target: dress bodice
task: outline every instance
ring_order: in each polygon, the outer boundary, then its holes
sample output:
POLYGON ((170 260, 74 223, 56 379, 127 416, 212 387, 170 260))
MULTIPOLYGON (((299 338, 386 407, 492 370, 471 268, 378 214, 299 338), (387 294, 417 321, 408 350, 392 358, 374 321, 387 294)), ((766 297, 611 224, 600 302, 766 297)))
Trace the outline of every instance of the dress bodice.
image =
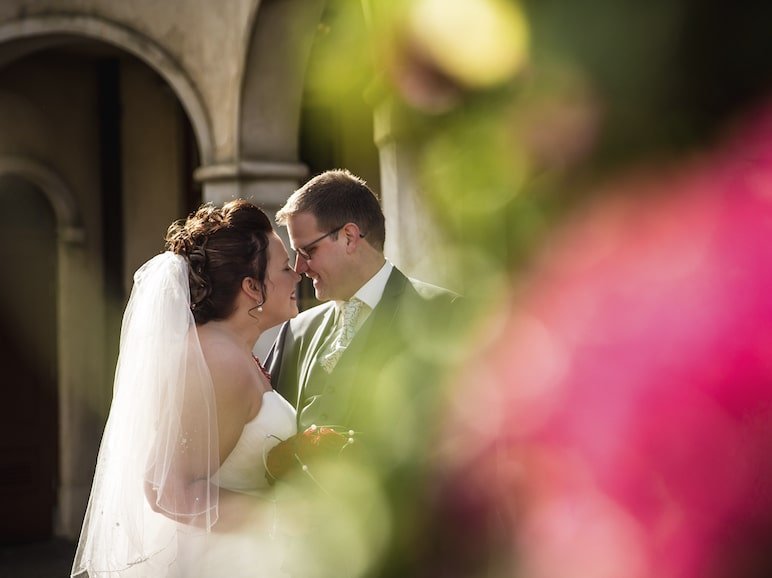
MULTIPOLYGON (((240 438, 218 471, 218 484, 222 488, 251 496, 244 500, 242 495, 237 497, 242 518, 236 526, 226 524, 225 529, 220 527, 220 520, 213 526, 211 532, 181 532, 177 542, 177 557, 167 578, 219 578, 225 576, 229 578, 290 578, 283 568, 289 542, 283 526, 284 514, 284 503, 267 493, 268 484, 265 478, 264 456, 281 440, 289 438, 296 433, 296 416, 294 408, 277 392, 271 390, 263 393, 261 406, 256 416, 244 426, 240 438)), ((235 498, 221 495, 219 500, 235 498)))
POLYGON ((222 464, 219 470, 219 486, 226 489, 247 493, 260 492, 268 487, 265 475, 264 458, 270 450, 282 440, 287 439, 296 433, 296 416, 294 408, 277 392, 270 390, 263 394, 261 407, 256 416, 244 426, 241 436, 230 454, 222 464))

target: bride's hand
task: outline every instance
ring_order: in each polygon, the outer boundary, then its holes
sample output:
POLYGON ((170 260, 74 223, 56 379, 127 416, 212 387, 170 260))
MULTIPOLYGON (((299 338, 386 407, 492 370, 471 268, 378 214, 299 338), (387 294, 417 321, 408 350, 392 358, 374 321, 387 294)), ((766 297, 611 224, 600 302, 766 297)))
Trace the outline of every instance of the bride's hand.
POLYGON ((283 479, 294 472, 301 471, 308 472, 308 467, 320 459, 339 457, 343 449, 353 443, 353 431, 345 435, 330 427, 320 427, 313 425, 302 432, 276 445, 268 454, 266 458, 266 478, 272 486, 276 480, 283 479))

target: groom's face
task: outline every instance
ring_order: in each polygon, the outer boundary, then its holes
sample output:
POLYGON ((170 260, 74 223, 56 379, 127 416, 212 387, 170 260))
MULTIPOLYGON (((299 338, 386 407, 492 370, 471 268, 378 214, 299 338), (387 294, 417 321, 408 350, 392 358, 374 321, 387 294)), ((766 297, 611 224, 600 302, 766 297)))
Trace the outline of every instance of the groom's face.
POLYGON ((342 233, 335 234, 330 231, 319 229, 316 217, 308 212, 287 217, 287 227, 292 247, 295 253, 295 271, 299 274, 304 274, 312 280, 316 298, 321 301, 334 300, 343 300, 348 298, 354 293, 347 289, 351 275, 347 268, 348 264, 345 239, 342 233))

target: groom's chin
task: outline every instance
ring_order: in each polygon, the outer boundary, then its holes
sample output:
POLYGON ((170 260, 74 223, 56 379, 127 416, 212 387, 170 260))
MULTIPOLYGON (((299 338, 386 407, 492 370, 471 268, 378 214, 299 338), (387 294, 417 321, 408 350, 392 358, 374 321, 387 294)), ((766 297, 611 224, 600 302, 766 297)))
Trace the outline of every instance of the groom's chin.
POLYGON ((329 300, 329 297, 323 289, 314 284, 314 294, 316 299, 323 302, 329 300))

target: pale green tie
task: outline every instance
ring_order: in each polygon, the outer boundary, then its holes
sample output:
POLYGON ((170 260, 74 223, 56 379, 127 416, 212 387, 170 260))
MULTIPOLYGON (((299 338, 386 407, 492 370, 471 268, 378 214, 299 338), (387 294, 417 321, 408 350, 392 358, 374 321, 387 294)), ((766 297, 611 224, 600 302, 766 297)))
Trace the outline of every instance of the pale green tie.
POLYGON ((360 318, 363 311, 367 306, 364 302, 355 297, 344 303, 334 334, 334 337, 328 345, 323 353, 320 357, 320 364, 325 371, 331 373, 341 356, 352 340, 362 321, 360 318))

